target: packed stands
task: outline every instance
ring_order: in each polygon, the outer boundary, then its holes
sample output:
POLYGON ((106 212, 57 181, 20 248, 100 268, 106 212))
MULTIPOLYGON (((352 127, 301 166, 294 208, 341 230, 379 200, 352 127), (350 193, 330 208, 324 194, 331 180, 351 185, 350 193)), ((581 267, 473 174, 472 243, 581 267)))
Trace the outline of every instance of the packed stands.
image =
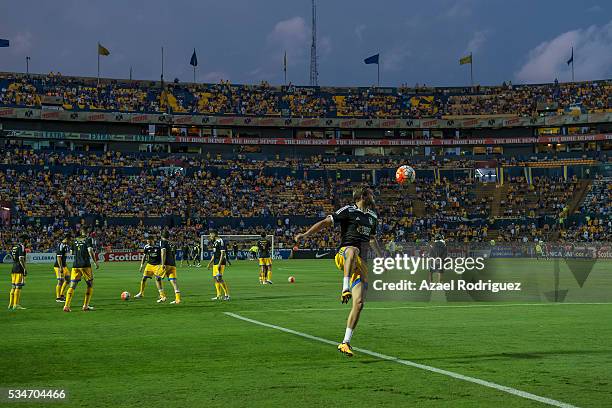
MULTIPOLYGON (((81 222, 96 226, 101 246, 121 249, 138 247, 143 233, 156 233, 163 225, 192 238, 214 226, 224 233, 253 234, 274 231, 280 247, 291 247, 293 236, 304 224, 323 217, 349 201, 352 186, 363 181, 371 182, 372 171, 387 172, 374 184, 383 241, 412 242, 429 239, 437 232, 442 232, 452 242, 486 242, 492 238, 502 242, 532 242, 536 239, 610 240, 610 179, 597 177, 586 193, 581 179, 559 177, 535 176, 530 184, 525 177, 512 176, 502 185, 482 183, 465 173, 434 178, 430 168, 463 168, 473 163, 462 158, 440 165, 430 159, 412 162, 421 174, 416 183, 406 186, 398 185, 390 176, 402 158, 370 158, 348 161, 341 157, 313 156, 259 159, 240 154, 231 160, 216 156, 106 152, 101 154, 18 149, 6 149, 0 157, 0 201, 11 206, 12 222, 0 228, 3 242, 10 242, 21 230, 30 233, 34 239, 33 246, 40 251, 52 249, 63 231, 74 231, 81 222), (581 194, 585 196, 579 211, 585 218, 570 214, 570 202, 581 194), (359 178, 337 177, 343 171, 357 172, 359 178), (570 221, 564 226, 558 221, 569 217, 570 221)), ((335 245, 335 235, 317 236, 305 243, 306 247, 329 247, 335 245)))
POLYGON ((58 73, 43 75, 30 75, 6 73, 0 75, 0 106, 41 107, 43 97, 56 97, 65 110, 92 110, 158 113, 183 113, 221 115, 319 117, 392 118, 425 118, 462 115, 511 115, 530 116, 541 114, 603 112, 612 109, 612 82, 608 80, 576 83, 553 83, 537 85, 514 85, 505 83, 499 86, 464 88, 409 88, 405 86, 397 88, 319 88, 290 86, 276 87, 265 82, 255 85, 236 85, 223 80, 218 84, 166 83, 120 80, 66 77, 58 73))

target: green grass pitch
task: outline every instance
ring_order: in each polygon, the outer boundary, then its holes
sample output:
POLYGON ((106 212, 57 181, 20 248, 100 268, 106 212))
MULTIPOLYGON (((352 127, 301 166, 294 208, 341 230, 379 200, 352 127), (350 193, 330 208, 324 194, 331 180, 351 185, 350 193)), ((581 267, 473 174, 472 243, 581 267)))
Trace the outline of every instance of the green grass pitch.
MULTIPOLYGON (((137 292, 140 277, 136 263, 104 263, 96 273, 92 314, 80 311, 85 285, 81 282, 73 302, 73 313, 64 313, 54 299, 54 276, 50 265, 31 265, 21 302, 28 310, 0 313, 0 357, 3 364, 0 388, 55 388, 68 390, 68 401, 50 406, 99 407, 103 406, 192 407, 350 406, 369 407, 535 407, 547 405, 469 382, 358 353, 352 360, 339 354, 333 346, 233 318, 223 313, 227 312, 334 341, 342 340, 348 308, 339 302, 340 276, 331 260, 291 260, 274 262, 274 285, 259 286, 255 261, 236 262, 225 271, 232 295, 231 302, 211 302, 214 290, 209 269, 179 267, 178 276, 183 296, 182 305, 157 304, 154 284, 149 282, 144 300, 120 301, 121 291, 137 292), (296 276, 296 284, 286 282, 289 275, 296 276)), ((432 307, 432 303, 369 302, 352 340, 356 347, 470 376, 581 407, 602 407, 611 405, 612 385, 612 304, 478 304, 486 307, 432 307)), ((1 265, 6 283, 0 293, 8 304, 9 265, 1 265)), ((508 260, 507 269, 523 268, 528 273, 537 273, 540 266, 527 267, 508 260)), ((610 261, 597 264, 600 274, 612 270, 610 261)), ((48 403, 19 403, 12 406, 46 406, 48 403)))

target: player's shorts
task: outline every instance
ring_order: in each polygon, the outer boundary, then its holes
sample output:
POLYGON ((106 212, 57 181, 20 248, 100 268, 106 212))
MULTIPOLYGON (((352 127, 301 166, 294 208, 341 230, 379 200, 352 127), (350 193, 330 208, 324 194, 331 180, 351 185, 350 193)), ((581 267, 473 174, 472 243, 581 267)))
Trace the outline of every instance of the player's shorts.
POLYGON ((60 268, 58 267, 54 267, 54 271, 56 276, 56 279, 64 279, 69 280, 70 278, 70 272, 68 268, 66 267, 62 268, 63 270, 61 274, 60 272, 60 268))
MULTIPOLYGON (((367 268, 365 263, 358 254, 353 271, 351 271, 350 280, 350 288, 352 288, 363 281, 361 279, 367 277, 367 268)), ((336 265, 340 271, 344 272, 344 266, 346 255, 346 251, 347 247, 341 247, 338 251, 335 257, 335 261, 336 265)))
POLYGON ((82 268, 72 268, 71 273, 71 278, 70 276, 71 281, 79 282, 83 277, 86 281, 90 281, 94 279, 92 268, 90 267, 84 267, 82 268))
POLYGON ((259 265, 262 266, 270 266, 272 265, 272 261, 271 258, 259 258, 259 265))
POLYGON ((176 278, 176 266, 172 266, 166 265, 165 269, 165 273, 164 270, 163 265, 156 265, 158 266, 154 266, 155 270, 154 274, 158 277, 163 278, 161 279, 166 278, 169 280, 175 280, 176 278))
POLYGON ((156 271, 159 266, 160 265, 154 265, 147 263, 143 272, 143 277, 147 277, 152 278, 156 273, 156 271))
POLYGON ((218 275, 222 277, 224 273, 224 270, 226 265, 213 265, 212 272, 212 276, 214 277, 218 276, 218 275))
POLYGON ((11 273, 11 284, 16 287, 21 287, 25 285, 25 275, 22 273, 11 273))

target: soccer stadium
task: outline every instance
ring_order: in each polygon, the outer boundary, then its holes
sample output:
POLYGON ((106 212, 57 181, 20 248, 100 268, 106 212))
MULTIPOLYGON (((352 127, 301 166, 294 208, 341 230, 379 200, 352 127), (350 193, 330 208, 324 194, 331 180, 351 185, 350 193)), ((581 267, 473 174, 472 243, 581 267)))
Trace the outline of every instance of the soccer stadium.
MULTIPOLYGON (((71 73, 30 71, 35 38, 0 33, 0 71, 0 267, 6 280, 0 290, 9 307, 0 316, 2 331, 0 354, 6 366, 0 380, 2 406, 119 407, 128 406, 201 407, 343 406, 434 407, 612 407, 612 321, 612 78, 610 60, 600 74, 570 41, 560 65, 571 78, 480 84, 471 71, 482 45, 460 55, 452 69, 471 69, 467 83, 444 86, 448 74, 441 75, 438 85, 391 83, 385 52, 363 54, 358 70, 378 68, 375 84, 338 85, 323 73, 328 37, 317 34, 326 5, 312 1, 300 6, 305 15, 288 21, 305 22, 303 69, 310 77, 286 80, 296 54, 281 49, 279 74, 269 80, 208 80, 199 70, 206 54, 200 49, 188 53, 181 81, 165 66, 169 43, 161 51, 161 76, 149 78, 104 74, 115 57, 121 61, 120 42, 92 41, 98 72, 74 64, 71 73), (11 68, 17 58, 25 59, 27 70, 11 68), (590 74, 574 79, 574 63, 590 74)), ((612 51, 612 36, 596 40, 612 51)), ((133 31, 148 24, 135 16, 133 31)), ((63 1, 55 12, 70 13, 63 1)), ((449 10, 470 5, 458 0, 449 10)))

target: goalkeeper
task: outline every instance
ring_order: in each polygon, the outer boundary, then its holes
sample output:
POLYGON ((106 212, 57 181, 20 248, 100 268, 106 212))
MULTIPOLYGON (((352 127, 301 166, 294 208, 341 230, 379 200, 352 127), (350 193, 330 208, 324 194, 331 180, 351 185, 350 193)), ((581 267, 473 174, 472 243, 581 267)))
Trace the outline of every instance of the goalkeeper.
POLYGON ((338 350, 348 356, 354 355, 350 342, 353 332, 358 322, 363 305, 367 287, 367 266, 364 260, 367 253, 366 243, 370 242, 378 257, 382 257, 382 252, 375 237, 378 223, 378 218, 374 210, 374 199, 372 190, 365 186, 358 186, 353 191, 353 199, 356 204, 345 206, 315 224, 304 233, 295 236, 296 243, 328 227, 339 224, 341 231, 341 244, 335 259, 336 265, 343 273, 343 286, 341 296, 342 303, 347 303, 352 299, 352 307, 348 317, 344 339, 338 346, 338 350))

